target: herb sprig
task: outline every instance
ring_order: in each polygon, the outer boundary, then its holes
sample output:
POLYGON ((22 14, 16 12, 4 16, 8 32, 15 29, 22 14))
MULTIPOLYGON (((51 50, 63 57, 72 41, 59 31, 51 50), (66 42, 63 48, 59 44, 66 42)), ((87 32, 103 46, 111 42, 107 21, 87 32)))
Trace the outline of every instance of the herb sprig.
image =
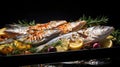
POLYGON ((113 31, 111 35, 115 37, 116 39, 113 41, 115 45, 116 45, 120 44, 120 30, 118 29, 117 28, 114 32, 113 31))
POLYGON ((18 24, 20 24, 22 26, 32 26, 36 24, 35 21, 36 20, 28 21, 30 22, 23 20, 18 20, 18 24))
POLYGON ((107 23, 108 22, 108 18, 105 16, 99 16, 95 18, 93 18, 90 16, 86 17, 84 14, 82 17, 81 16, 79 20, 84 20, 88 23, 86 24, 88 28, 89 27, 97 25, 102 25, 107 23))

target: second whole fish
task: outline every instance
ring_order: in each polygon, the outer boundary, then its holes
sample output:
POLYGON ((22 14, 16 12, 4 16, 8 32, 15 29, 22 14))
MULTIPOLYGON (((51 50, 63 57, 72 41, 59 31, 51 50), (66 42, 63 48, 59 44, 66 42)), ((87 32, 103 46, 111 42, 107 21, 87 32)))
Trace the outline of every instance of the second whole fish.
POLYGON ((83 39, 84 43, 85 44, 89 43, 96 42, 100 41, 109 35, 114 31, 114 27, 106 26, 92 26, 94 27, 90 27, 84 30, 80 30, 75 32, 71 32, 57 37, 44 44, 37 47, 36 46, 37 51, 35 52, 40 52, 45 46, 50 45, 53 43, 54 43, 63 38, 70 39, 79 38, 83 39), (87 36, 85 37, 81 36, 83 35, 87 36))

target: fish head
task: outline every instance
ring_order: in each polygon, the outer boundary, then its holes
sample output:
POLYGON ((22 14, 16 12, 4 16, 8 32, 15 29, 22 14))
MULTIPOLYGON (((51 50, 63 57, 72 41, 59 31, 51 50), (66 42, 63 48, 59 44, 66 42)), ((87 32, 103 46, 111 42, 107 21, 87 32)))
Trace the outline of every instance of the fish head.
POLYGON ((9 28, 5 30, 5 32, 10 33, 15 33, 18 34, 16 33, 21 34, 26 34, 28 29, 28 27, 22 27, 18 28, 9 28))
POLYGON ((114 31, 114 27, 108 26, 94 26, 89 28, 85 31, 85 32, 87 36, 92 38, 100 40, 103 39, 109 35, 114 31))

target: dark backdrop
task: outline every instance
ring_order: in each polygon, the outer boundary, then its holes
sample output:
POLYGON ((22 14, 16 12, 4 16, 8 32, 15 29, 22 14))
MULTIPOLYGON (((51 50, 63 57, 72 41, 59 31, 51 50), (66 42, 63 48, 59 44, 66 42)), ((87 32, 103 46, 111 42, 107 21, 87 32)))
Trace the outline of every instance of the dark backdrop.
POLYGON ((0 2, 0 27, 6 24, 16 22, 19 20, 35 20, 37 22, 47 22, 51 20, 62 20, 60 19, 69 20, 67 21, 72 20, 76 20, 80 18, 84 13, 84 15, 94 17, 94 18, 98 16, 107 16, 109 19, 109 25, 112 25, 118 28, 119 28, 120 24, 119 20, 120 16, 119 9, 119 2, 112 2, 108 1, 110 2, 99 1, 97 0, 97 2, 92 2, 84 1, 84 2, 80 0, 81 1, 74 1, 76 0, 69 1, 71 0, 67 1, 61 1, 55 0, 57 1, 50 1, 52 0, 48 1, 48 0, 44 2, 36 1, 28 0, 30 1, 19 1, 17 0, 16 2, 11 0, 9 1, 0 2))
POLYGON ((1 24, 5 24, 9 23, 16 22, 19 20, 35 20, 37 22, 47 22, 51 20, 59 20, 64 19, 69 21, 70 20, 76 20, 80 18, 80 17, 84 15, 83 14, 87 16, 95 17, 100 16, 107 16, 109 18, 109 22, 111 22, 108 24, 113 24, 117 26, 118 26, 119 18, 119 4, 116 3, 118 2, 112 2, 98 1, 94 2, 82 1, 56 1, 58 0, 54 1, 45 1, 39 2, 41 1, 28 0, 30 1, 9 1, 9 2, 7 1, 2 3, 1 1, 0 4, 1 2, 0 8, 1 12, 0 10, 0 22, 1 24))

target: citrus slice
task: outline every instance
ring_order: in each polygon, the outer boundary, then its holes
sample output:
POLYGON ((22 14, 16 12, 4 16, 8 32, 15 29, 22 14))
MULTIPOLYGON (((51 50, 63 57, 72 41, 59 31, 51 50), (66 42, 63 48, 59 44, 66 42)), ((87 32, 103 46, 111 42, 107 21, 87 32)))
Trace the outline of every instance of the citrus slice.
POLYGON ((6 28, 2 28, 1 30, 0 28, 0 35, 6 34, 3 32, 7 29, 6 28))
POLYGON ((113 43, 111 39, 106 39, 101 42, 101 47, 104 48, 111 48, 113 45, 113 43))
POLYGON ((110 35, 105 38, 107 39, 111 39, 115 38, 111 35, 110 35))
POLYGON ((83 40, 81 39, 77 40, 75 42, 71 42, 69 45, 69 49, 74 50, 80 50, 83 46, 83 40))
POLYGON ((57 46, 56 45, 57 52, 61 52, 66 51, 68 50, 69 40, 67 39, 63 39, 65 38, 61 39, 62 44, 57 46))
POLYGON ((68 50, 68 47, 63 46, 65 47, 61 46, 56 46, 57 52, 63 52, 68 50))

